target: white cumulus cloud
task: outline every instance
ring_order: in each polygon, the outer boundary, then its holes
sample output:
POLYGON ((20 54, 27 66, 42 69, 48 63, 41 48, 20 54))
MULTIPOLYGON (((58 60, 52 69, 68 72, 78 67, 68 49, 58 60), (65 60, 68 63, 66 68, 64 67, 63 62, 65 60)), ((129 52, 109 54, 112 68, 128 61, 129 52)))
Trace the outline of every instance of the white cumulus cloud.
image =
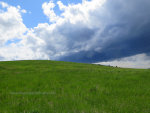
POLYGON ((24 33, 28 30, 27 29, 25 25, 23 24, 23 20, 21 14, 22 10, 20 10, 20 7, 15 7, 11 6, 6 3, 2 2, 0 2, 0 5, 4 8, 6 8, 6 12, 5 10, 1 10, 0 15, 0 46, 4 45, 8 40, 11 40, 15 38, 21 38, 23 34, 24 33))

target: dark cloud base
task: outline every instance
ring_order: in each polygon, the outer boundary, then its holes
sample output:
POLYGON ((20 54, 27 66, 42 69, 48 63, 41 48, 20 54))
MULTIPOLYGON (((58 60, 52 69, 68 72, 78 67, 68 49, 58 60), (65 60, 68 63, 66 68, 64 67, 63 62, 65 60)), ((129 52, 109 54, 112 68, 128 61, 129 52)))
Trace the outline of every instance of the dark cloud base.
MULTIPOLYGON (((78 62, 89 63, 93 63, 105 61, 109 61, 114 60, 120 58, 131 56, 139 54, 144 53, 148 55, 150 54, 150 23, 148 24, 139 30, 142 33, 137 32, 137 35, 133 36, 135 37, 131 37, 129 36, 127 37, 121 36, 116 38, 116 40, 111 40, 111 42, 107 43, 108 42, 104 43, 104 44, 103 48, 99 51, 98 52, 93 50, 84 51, 76 52, 78 53, 73 53, 67 56, 62 57, 59 59, 57 60, 68 61, 78 62)), ((132 36, 132 32, 131 31, 131 35, 132 36)))
MULTIPOLYGON (((96 19, 97 20, 102 21, 101 19, 102 17, 106 19, 106 24, 103 28, 104 30, 100 33, 99 34, 96 39, 97 39, 94 46, 93 46, 87 50, 71 53, 61 57, 56 60, 68 61, 79 62, 89 63, 93 63, 105 61, 109 61, 122 58, 139 54, 144 53, 149 56, 150 52, 150 1, 146 0, 142 0, 132 1, 128 0, 126 1, 120 0, 116 1, 112 0, 108 0, 103 7, 106 14, 107 15, 102 15, 97 12, 96 19), (94 48, 99 48, 98 47, 102 48, 98 51, 94 48), (111 16, 108 18, 107 14, 111 16), (104 39, 102 43, 102 38, 104 39)), ((76 35, 78 40, 82 39, 82 35, 76 35)), ((92 35, 90 35, 90 31, 88 35, 93 37, 93 33, 92 35)), ((98 30, 96 31, 95 29, 95 35, 98 30)), ((72 38, 73 41, 76 38, 72 38)), ((89 45, 91 44, 89 39, 89 45)), ((101 29, 101 26, 98 28, 101 29)), ((87 39, 88 41, 88 37, 87 35, 87 39)), ((86 39, 83 40, 86 41, 86 39)))

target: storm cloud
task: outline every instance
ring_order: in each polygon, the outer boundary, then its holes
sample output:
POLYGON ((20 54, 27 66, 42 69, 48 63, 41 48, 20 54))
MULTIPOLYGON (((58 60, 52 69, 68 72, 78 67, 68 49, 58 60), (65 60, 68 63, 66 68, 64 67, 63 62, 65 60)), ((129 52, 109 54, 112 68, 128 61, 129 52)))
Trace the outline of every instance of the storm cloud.
MULTIPOLYGON (((135 0, 137 1, 131 0, 125 0, 127 1, 119 0, 107 0, 99 9, 99 7, 94 10, 94 12, 88 12, 90 13, 90 17, 92 21, 95 24, 97 23, 99 26, 95 25, 95 28, 88 30, 90 31, 84 32, 84 33, 88 35, 86 39, 83 35, 77 34, 80 32, 75 32, 71 33, 66 37, 71 37, 72 42, 76 42, 78 38, 79 43, 80 42, 84 42, 88 41, 84 47, 89 47, 88 49, 72 52, 66 55, 59 58, 58 60, 72 61, 79 62, 85 62, 89 63, 112 60, 124 57, 132 56, 134 55, 143 53, 148 54, 150 51, 150 1, 146 0, 135 0), (90 35, 91 36, 91 40, 89 40, 90 35)), ((72 29, 68 29, 68 32, 71 32, 72 29)), ((72 48, 72 44, 67 48, 72 48)), ((89 22, 87 23, 87 29, 88 27, 89 22)), ((81 30, 84 31, 84 29, 81 30)))

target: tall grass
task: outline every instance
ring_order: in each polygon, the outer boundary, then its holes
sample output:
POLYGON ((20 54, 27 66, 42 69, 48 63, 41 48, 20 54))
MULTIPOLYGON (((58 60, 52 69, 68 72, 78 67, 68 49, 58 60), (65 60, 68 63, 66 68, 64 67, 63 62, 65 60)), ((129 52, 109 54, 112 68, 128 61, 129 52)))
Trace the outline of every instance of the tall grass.
POLYGON ((0 113, 146 113, 150 112, 150 70, 142 69, 128 69, 109 67, 90 64, 75 63, 52 61, 12 61, 8 62, 0 62, 0 113))

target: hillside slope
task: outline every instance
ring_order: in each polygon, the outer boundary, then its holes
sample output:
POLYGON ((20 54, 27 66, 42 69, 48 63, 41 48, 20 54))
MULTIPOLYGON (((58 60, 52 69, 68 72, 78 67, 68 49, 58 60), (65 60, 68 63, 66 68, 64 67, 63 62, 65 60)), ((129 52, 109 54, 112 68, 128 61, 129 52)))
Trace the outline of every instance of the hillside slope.
POLYGON ((10 62, 0 62, 0 113, 146 113, 150 112, 150 70, 142 69, 126 69, 110 67, 91 64, 73 63, 68 62, 48 61, 12 61, 10 62))

